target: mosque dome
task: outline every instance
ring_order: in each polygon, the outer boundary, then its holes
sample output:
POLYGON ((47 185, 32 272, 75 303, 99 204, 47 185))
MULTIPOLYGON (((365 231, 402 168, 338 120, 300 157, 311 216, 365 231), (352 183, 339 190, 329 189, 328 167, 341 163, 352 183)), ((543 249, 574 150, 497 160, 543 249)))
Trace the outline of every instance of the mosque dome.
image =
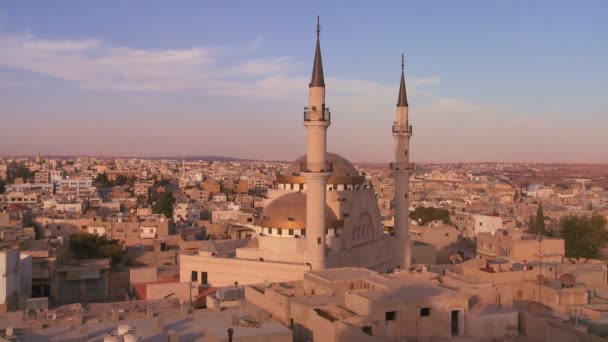
MULTIPOLYGON (((361 184, 365 182, 365 177, 360 175, 356 168, 345 158, 337 154, 328 152, 326 155, 326 161, 332 165, 332 174, 328 181, 328 184, 361 184)), ((278 182, 283 183, 304 184, 304 180, 300 173, 301 173, 301 165, 306 162, 307 155, 303 155, 295 160, 286 168, 281 177, 279 177, 278 182)))
MULTIPOLYGON (((256 225, 265 227, 295 229, 301 229, 306 228, 306 194, 299 192, 291 192, 276 198, 266 205, 259 219, 256 220, 256 225)), ((338 226, 339 222, 335 214, 328 205, 325 205, 326 215, 327 228, 338 226)))

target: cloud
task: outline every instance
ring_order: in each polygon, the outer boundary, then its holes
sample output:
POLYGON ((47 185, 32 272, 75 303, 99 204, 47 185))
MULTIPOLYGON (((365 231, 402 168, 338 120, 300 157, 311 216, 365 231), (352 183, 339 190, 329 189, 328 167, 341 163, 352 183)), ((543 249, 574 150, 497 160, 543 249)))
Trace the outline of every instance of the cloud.
MULTIPOLYGON (((110 91, 161 92, 191 90, 216 95, 256 98, 282 98, 302 95, 308 82, 308 73, 303 74, 303 64, 288 56, 242 59, 242 51, 254 51, 262 47, 264 40, 260 35, 240 49, 216 48, 203 48, 152 50, 110 45, 98 39, 62 40, 44 39, 31 34, 14 34, 0 31, 0 67, 30 71, 73 83, 83 89, 110 91), (231 63, 236 57, 241 59, 231 63)), ((379 82, 366 80, 327 78, 328 90, 338 103, 351 100, 356 102, 348 107, 360 110, 374 110, 380 103, 394 103, 398 84, 388 86, 379 82)), ((442 82, 438 76, 418 78, 408 78, 408 94, 433 94, 432 87, 442 82)))

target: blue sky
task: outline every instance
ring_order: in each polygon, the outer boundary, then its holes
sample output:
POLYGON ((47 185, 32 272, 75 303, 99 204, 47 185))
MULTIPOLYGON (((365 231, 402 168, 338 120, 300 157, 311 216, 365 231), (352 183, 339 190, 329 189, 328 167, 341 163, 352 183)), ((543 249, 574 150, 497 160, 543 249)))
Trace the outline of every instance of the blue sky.
POLYGON ((355 161, 389 162, 394 144, 390 132, 398 87, 401 52, 405 52, 410 115, 414 130, 411 158, 415 161, 491 161, 608 162, 608 129, 606 88, 608 51, 608 4, 604 1, 355 1, 317 2, 233 1, 3 1, 0 10, 0 154, 90 154, 150 156, 169 155, 223 155, 248 158, 293 159, 304 152, 305 138, 301 112, 307 101, 307 87, 314 51, 316 14, 321 15, 323 57, 327 88, 327 104, 332 110, 333 123, 328 132, 329 149, 355 161))

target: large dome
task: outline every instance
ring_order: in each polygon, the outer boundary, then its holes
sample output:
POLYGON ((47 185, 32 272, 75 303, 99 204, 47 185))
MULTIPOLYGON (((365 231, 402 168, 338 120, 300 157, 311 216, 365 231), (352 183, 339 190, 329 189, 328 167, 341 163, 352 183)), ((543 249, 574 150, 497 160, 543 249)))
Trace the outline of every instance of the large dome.
MULTIPOLYGON (((332 174, 328 181, 328 184, 359 184, 364 183, 365 179, 349 161, 337 154, 327 152, 326 155, 327 162, 332 164, 332 174)), ((305 183, 301 175, 301 166, 306 160, 307 156, 303 155, 291 163, 285 170, 282 176, 277 180, 281 183, 305 183)))
MULTIPOLYGON (((292 192, 281 196, 268 203, 263 210, 260 219, 256 220, 256 225, 265 227, 288 228, 294 228, 298 229, 306 228, 306 195, 301 192, 292 192)), ((336 216, 329 206, 325 205, 328 227, 335 227, 338 221, 336 216)))

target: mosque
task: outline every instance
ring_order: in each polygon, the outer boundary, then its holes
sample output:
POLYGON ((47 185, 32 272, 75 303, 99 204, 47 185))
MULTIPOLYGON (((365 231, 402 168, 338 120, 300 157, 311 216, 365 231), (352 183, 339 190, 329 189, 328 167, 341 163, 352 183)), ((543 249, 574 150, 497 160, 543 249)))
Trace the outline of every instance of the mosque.
POLYGON ((180 278, 182 282, 189 281, 216 286, 231 285, 235 282, 246 284, 300 280, 306 271, 342 267, 361 267, 380 272, 388 272, 400 268, 409 268, 412 258, 409 237, 409 180, 413 165, 409 163, 409 140, 412 134, 412 127, 408 122, 408 106, 405 83, 403 58, 395 121, 391 129, 395 140, 395 159, 390 165, 395 181, 395 222, 393 235, 385 234, 374 190, 366 185, 365 179, 348 160, 336 154, 327 152, 327 131, 331 124, 331 112, 325 101, 325 86, 320 43, 320 27, 317 22, 317 40, 312 75, 309 87, 309 103, 304 112, 303 119, 307 135, 307 153, 295 160, 277 179, 277 187, 269 190, 263 211, 251 227, 254 231, 254 237, 246 241, 235 241, 221 246, 213 241, 196 255, 180 255, 180 278))

